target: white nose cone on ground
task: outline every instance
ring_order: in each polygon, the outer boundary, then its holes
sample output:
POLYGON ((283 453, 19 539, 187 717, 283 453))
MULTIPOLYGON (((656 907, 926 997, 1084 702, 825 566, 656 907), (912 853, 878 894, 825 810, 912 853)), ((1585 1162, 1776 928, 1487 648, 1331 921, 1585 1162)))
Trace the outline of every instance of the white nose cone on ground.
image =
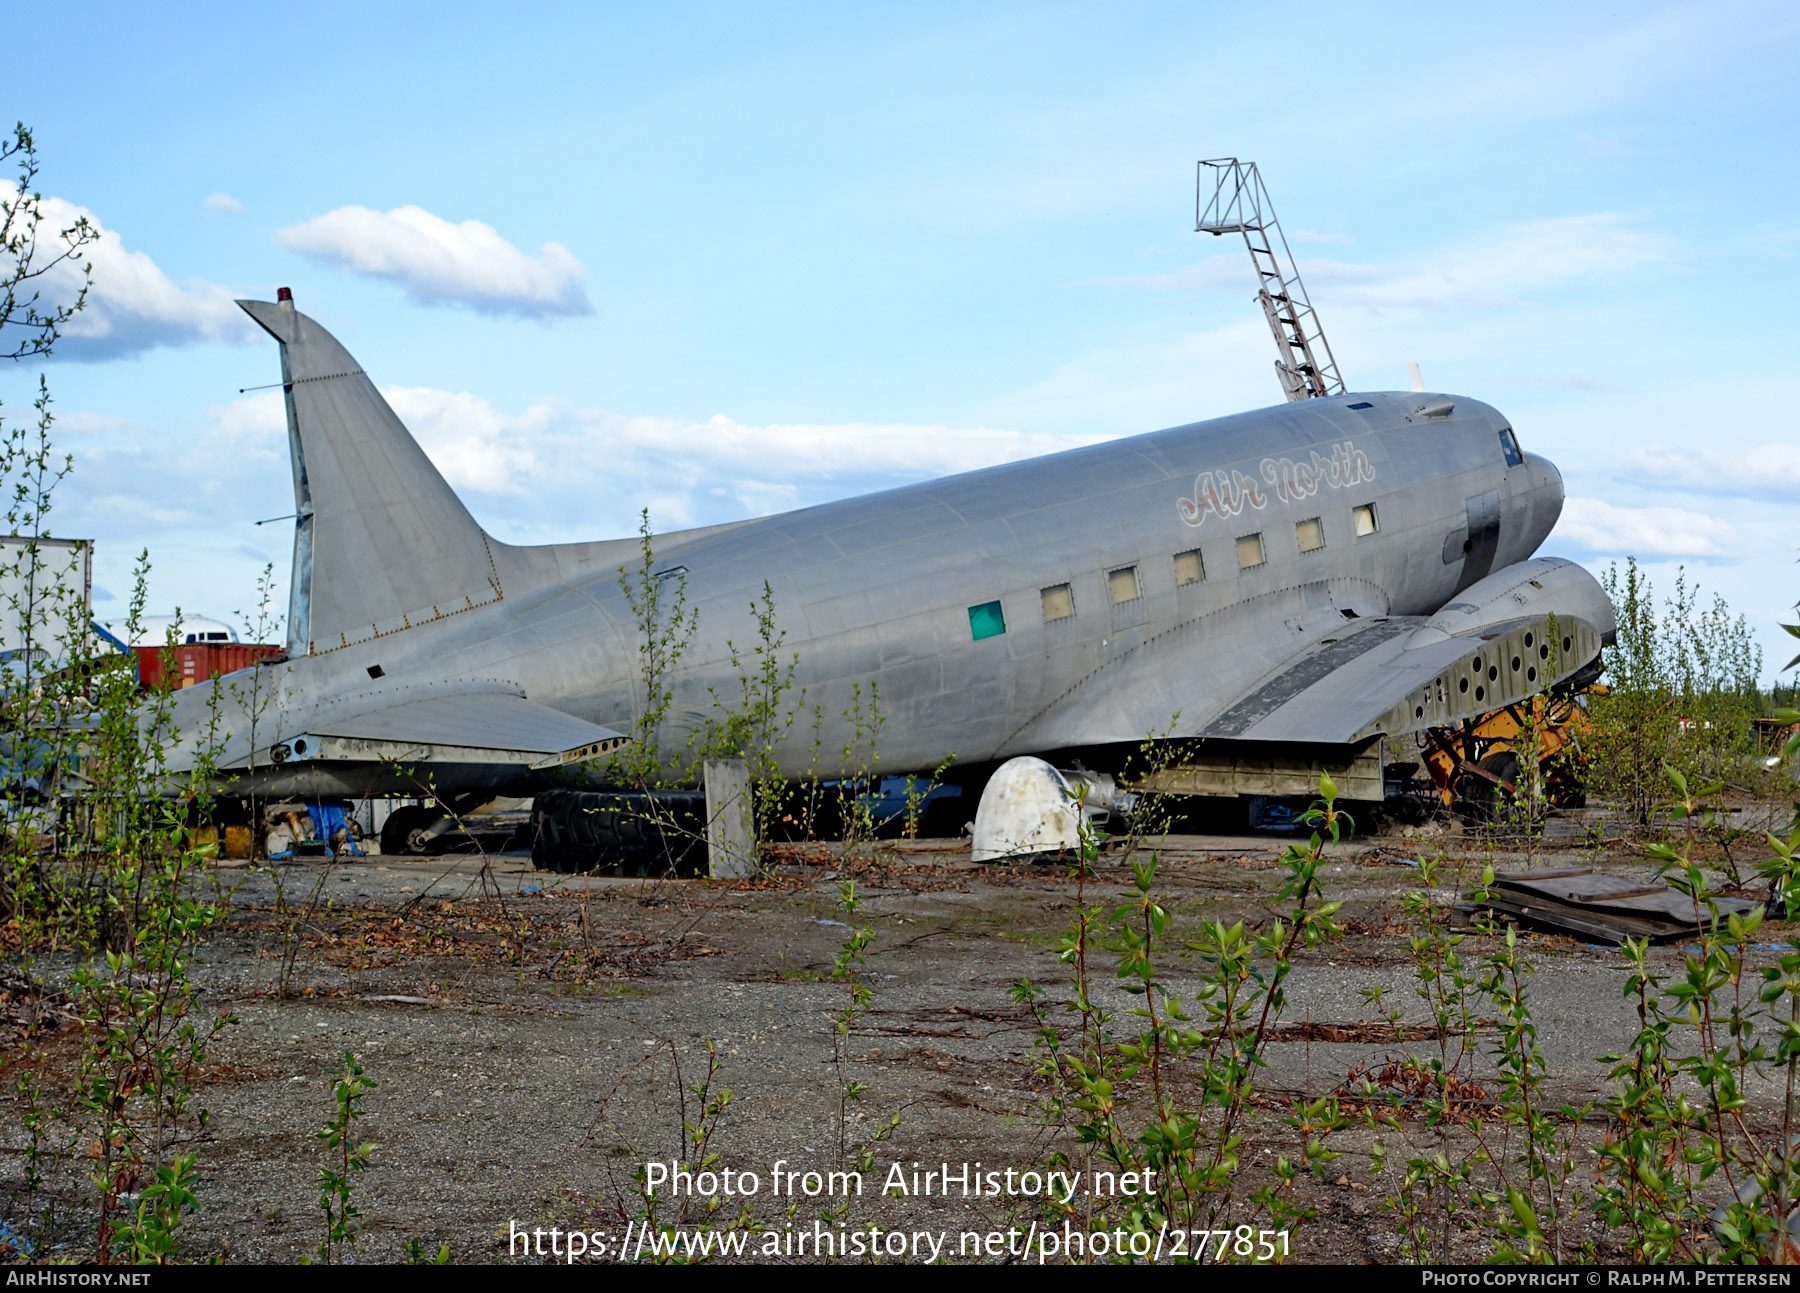
POLYGON ((972 860, 978 862, 1078 848, 1080 839, 1081 806, 1062 775, 1048 763, 1038 758, 1017 757, 1002 765, 988 783, 979 802, 973 830, 972 860))

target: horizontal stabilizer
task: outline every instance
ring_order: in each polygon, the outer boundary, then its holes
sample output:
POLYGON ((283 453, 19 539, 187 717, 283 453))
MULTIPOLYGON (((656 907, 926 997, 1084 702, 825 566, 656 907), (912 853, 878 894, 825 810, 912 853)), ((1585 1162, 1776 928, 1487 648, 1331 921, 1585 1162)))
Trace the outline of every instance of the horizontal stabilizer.
POLYGON ((528 700, 520 691, 502 684, 467 684, 453 689, 433 685, 360 694, 325 704, 297 723, 305 726, 274 744, 268 756, 281 763, 312 760, 370 762, 516 764, 533 769, 596 758, 622 746, 628 738, 616 731, 528 700))

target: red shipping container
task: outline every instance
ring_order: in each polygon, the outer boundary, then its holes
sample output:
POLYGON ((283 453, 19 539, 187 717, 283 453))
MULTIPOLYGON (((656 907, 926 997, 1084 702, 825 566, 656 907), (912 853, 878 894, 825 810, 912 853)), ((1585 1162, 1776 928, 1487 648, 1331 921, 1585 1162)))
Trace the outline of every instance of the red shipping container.
MULTIPOLYGON (((208 643, 179 645, 166 650, 171 666, 169 685, 171 690, 185 688, 221 675, 245 669, 261 661, 283 658, 285 652, 283 647, 271 644, 208 643)), ((165 647, 133 647, 137 659, 140 686, 151 690, 161 682, 164 672, 165 647)))

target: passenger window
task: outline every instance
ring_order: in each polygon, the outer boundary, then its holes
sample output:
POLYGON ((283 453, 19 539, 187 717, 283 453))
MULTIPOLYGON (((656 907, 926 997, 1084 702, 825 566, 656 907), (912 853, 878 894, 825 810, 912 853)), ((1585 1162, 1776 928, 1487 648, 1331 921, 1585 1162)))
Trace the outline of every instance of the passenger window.
POLYGON ((1374 503, 1357 505, 1353 510, 1353 523, 1355 536, 1362 537, 1377 532, 1379 527, 1374 503))
POLYGON ((1043 617, 1046 623, 1073 617, 1074 612, 1071 585, 1065 583, 1042 589, 1040 593, 1043 617))
POLYGON ((1259 532, 1239 537, 1235 542, 1240 569, 1246 569, 1264 564, 1265 556, 1262 534, 1259 532))
POLYGON ((1318 550, 1326 546, 1321 520, 1317 518, 1311 518, 1296 523, 1296 535, 1299 551, 1305 553, 1318 550))
POLYGON ((1108 575, 1108 585, 1111 602, 1116 605, 1136 600, 1141 594, 1137 567, 1135 565, 1110 571, 1108 575))
POLYGON ((1176 582, 1177 586, 1185 586, 1202 582, 1205 577, 1204 564, 1200 551, 1196 549, 1176 554, 1173 559, 1176 582))
POLYGON ((1519 466, 1523 464, 1523 457, 1512 429, 1508 427, 1500 430, 1499 437, 1507 466, 1519 466))
POLYGON ((968 612, 973 640, 978 641, 1005 634, 1006 628, 1001 603, 997 600, 967 608, 968 612))

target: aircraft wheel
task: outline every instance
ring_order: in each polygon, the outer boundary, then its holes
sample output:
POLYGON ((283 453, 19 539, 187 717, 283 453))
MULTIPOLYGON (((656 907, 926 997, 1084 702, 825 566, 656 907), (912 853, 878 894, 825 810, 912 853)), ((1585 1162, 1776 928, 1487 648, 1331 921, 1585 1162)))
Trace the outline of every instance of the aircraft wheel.
POLYGON ((401 855, 418 856, 426 854, 430 849, 431 841, 424 833, 438 819, 437 810, 414 806, 407 806, 394 810, 384 823, 381 833, 381 847, 383 855, 401 855))

